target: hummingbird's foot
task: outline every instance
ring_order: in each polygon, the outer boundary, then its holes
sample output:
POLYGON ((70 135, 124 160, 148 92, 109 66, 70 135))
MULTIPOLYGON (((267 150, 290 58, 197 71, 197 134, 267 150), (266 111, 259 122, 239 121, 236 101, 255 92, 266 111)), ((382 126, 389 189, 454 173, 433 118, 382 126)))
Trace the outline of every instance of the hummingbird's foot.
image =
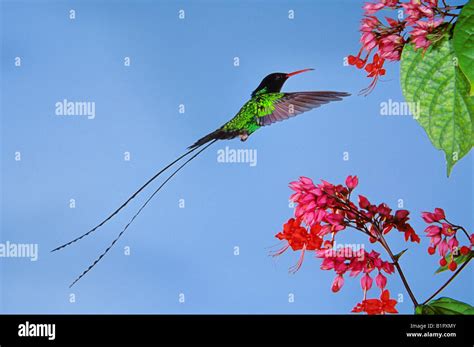
POLYGON ((242 142, 247 140, 249 136, 248 133, 243 133, 241 134, 240 135, 240 139, 242 142))

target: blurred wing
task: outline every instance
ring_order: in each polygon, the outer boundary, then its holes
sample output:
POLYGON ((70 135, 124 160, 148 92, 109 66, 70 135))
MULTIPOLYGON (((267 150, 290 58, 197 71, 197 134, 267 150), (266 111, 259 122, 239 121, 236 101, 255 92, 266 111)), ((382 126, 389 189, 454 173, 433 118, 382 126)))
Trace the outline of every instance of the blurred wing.
POLYGON ((275 108, 273 112, 269 114, 256 119, 258 125, 263 126, 269 125, 273 123, 287 119, 295 116, 333 101, 340 101, 344 97, 351 95, 345 92, 321 91, 315 92, 303 92, 285 93, 285 95, 275 103, 275 108))

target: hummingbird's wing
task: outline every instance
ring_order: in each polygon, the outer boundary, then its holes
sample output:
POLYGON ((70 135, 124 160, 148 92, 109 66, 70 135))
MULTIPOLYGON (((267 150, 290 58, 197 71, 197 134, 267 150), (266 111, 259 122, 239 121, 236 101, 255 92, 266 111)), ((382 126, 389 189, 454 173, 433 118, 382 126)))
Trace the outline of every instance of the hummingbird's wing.
POLYGON ((344 97, 351 95, 345 92, 322 91, 311 92, 304 92, 284 93, 283 97, 276 101, 274 105, 274 109, 272 113, 256 118, 257 124, 261 126, 265 126, 280 121, 290 118, 310 110, 324 104, 334 101, 340 101, 344 97))

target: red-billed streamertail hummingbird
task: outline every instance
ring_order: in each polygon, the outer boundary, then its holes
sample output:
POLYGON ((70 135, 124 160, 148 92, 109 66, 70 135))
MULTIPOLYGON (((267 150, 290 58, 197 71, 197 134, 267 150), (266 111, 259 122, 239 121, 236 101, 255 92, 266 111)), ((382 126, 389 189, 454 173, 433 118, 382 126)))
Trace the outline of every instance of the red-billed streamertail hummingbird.
POLYGON ((72 282, 71 287, 93 268, 108 252, 114 245, 144 208, 169 180, 174 176, 186 165, 211 145, 218 140, 231 139, 238 137, 244 141, 259 128, 295 116, 324 104, 334 101, 338 101, 351 94, 345 92, 323 91, 289 92, 289 93, 281 92, 282 86, 289 77, 314 69, 305 69, 289 73, 274 73, 267 75, 253 92, 250 100, 246 102, 236 115, 229 121, 219 128, 200 139, 188 148, 188 151, 159 171, 135 192, 118 208, 96 226, 84 234, 52 250, 52 252, 59 250, 78 241, 92 233, 103 225, 121 211, 124 207, 161 174, 185 157, 192 154, 155 190, 112 242, 98 258, 78 277, 72 282))

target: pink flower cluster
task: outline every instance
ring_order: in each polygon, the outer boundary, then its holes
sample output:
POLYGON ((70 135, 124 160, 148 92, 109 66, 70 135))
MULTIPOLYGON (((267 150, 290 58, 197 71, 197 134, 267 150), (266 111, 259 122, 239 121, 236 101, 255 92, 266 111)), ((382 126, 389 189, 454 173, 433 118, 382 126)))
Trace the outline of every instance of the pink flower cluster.
MULTIPOLYGON (((357 312, 376 312, 368 307, 370 302, 375 301, 379 308, 382 302, 378 299, 367 299, 367 292, 372 288, 374 280, 376 285, 383 293, 387 283, 387 278, 384 274, 392 274, 394 270, 394 264, 381 259, 380 254, 372 250, 368 252, 362 249, 356 251, 349 247, 335 247, 335 239, 337 234, 349 227, 359 230, 366 234, 371 242, 380 242, 384 235, 394 229, 404 233, 406 241, 419 242, 420 239, 408 222, 409 218, 409 212, 405 210, 393 211, 385 202, 378 205, 372 204, 366 197, 359 195, 357 205, 351 199, 351 194, 358 185, 359 181, 357 176, 348 176, 345 181, 345 185, 335 185, 323 180, 317 185, 309 177, 301 177, 289 185, 294 192, 289 199, 296 203, 295 212, 295 218, 291 218, 283 225, 283 230, 275 236, 287 244, 272 255, 280 255, 289 248, 301 251, 301 255, 296 265, 289 270, 294 273, 301 267, 305 251, 314 251, 317 257, 323 259, 321 270, 335 270, 336 276, 331 287, 333 292, 338 292, 344 284, 344 276, 347 272, 352 278, 362 274, 360 281, 363 292, 363 301, 357 312), (377 275, 373 276, 373 271, 377 271, 377 275)), ((394 305, 388 312, 396 312, 394 305)))
POLYGON ((436 14, 435 9, 439 8, 438 7, 438 0, 422 0, 424 1, 416 0, 411 0, 407 3, 400 4, 404 10, 407 17, 406 21, 408 25, 412 25, 423 19, 433 20, 436 14))
POLYGON ((424 21, 420 20, 415 23, 411 32, 411 40, 417 49, 421 48, 426 51, 432 43, 430 39, 428 38, 430 34, 434 32, 436 28, 437 28, 445 21, 441 18, 438 19, 431 19, 428 21, 424 21))
POLYGON ((365 68, 368 77, 374 79, 368 87, 361 91, 363 95, 371 92, 375 86, 379 77, 385 74, 383 66, 385 60, 392 61, 400 60, 402 51, 405 44, 412 42, 416 48, 426 50, 433 42, 433 36, 442 24, 451 7, 438 8, 438 0, 409 0, 408 2, 400 0, 378 0, 374 2, 368 2, 363 6, 364 14, 360 28, 362 35, 360 41, 362 46, 357 56, 348 55, 348 63, 360 69, 365 68), (405 19, 396 19, 386 17, 386 25, 374 15, 383 9, 404 10, 405 19), (368 63, 369 58, 374 50, 373 61, 368 63), (360 56, 365 52, 365 57, 360 56))
POLYGON ((398 210, 394 212, 384 203, 377 205, 371 204, 366 197, 359 195, 358 208, 350 199, 350 194, 358 184, 358 176, 348 176, 344 185, 335 185, 323 180, 316 186, 310 178, 302 177, 297 181, 289 183, 290 188, 296 192, 289 199, 297 204, 295 210, 295 218, 301 218, 310 228, 316 224, 321 225, 318 236, 323 237, 329 234, 334 235, 349 226, 357 228, 369 234, 371 242, 376 242, 379 238, 381 233, 386 234, 394 228, 405 234, 405 241, 420 242, 420 238, 408 222, 410 213, 406 210, 398 210))
POLYGON ((444 210, 440 208, 435 208, 434 212, 423 212, 422 215, 423 220, 430 225, 425 230, 426 236, 430 238, 430 245, 427 252, 432 256, 437 250, 440 257, 441 257, 439 262, 442 267, 448 265, 448 268, 452 271, 456 271, 457 265, 455 258, 458 254, 466 255, 470 253, 474 243, 474 234, 469 235, 470 244, 459 247, 459 242, 457 236, 457 232, 462 229, 461 227, 454 225, 447 221, 444 210))
MULTIPOLYGON (((346 273, 350 277, 360 276, 360 283, 363 293, 363 300, 354 307, 352 312, 363 312, 371 314, 397 313, 395 300, 391 298, 387 286, 387 275, 393 274, 396 268, 413 302, 417 306, 417 301, 407 283, 398 260, 402 253, 394 255, 385 238, 386 234, 395 229, 404 234, 405 241, 420 243, 420 238, 409 223, 409 211, 402 209, 394 211, 385 203, 372 204, 367 197, 358 194, 357 203, 352 200, 353 191, 359 184, 358 176, 348 176, 343 184, 336 185, 323 180, 317 185, 309 177, 302 177, 288 185, 294 192, 289 199, 296 203, 294 213, 296 218, 290 218, 283 226, 283 230, 275 235, 286 244, 272 255, 279 256, 290 248, 295 251, 301 251, 301 255, 296 265, 290 268, 290 272, 296 272, 302 265, 305 252, 311 251, 315 253, 316 257, 322 259, 321 270, 335 271, 335 277, 330 288, 334 292, 340 291, 344 284, 346 273), (340 233, 350 228, 365 234, 370 242, 378 244, 387 251, 391 261, 383 260, 379 253, 373 250, 366 251, 364 247, 355 248, 337 244, 336 239, 340 233), (380 298, 367 298, 367 293, 375 284, 381 291, 380 298)), ((424 231, 431 241, 427 252, 434 254, 437 250, 441 257, 440 264, 444 267, 449 262, 449 269, 454 271, 457 265, 456 258, 460 254, 473 256, 474 233, 469 236, 463 227, 452 224, 446 218, 444 210, 437 208, 432 212, 422 212, 422 219, 430 225, 424 231), (469 246, 462 246, 458 252, 459 243, 456 234, 461 230, 470 241, 469 246)), ((463 257, 462 261, 466 262, 470 260, 463 257)))
POLYGON ((351 277, 355 277, 362 273, 363 275, 360 281, 361 286, 364 293, 364 300, 368 291, 371 289, 373 284, 373 279, 370 274, 376 269, 378 273, 375 277, 377 287, 382 290, 386 287, 387 279, 381 271, 391 275, 394 271, 394 265, 381 259, 380 254, 372 250, 370 253, 363 249, 357 250, 347 247, 336 249, 321 249, 315 252, 318 257, 323 259, 321 266, 321 270, 335 270, 336 276, 332 285, 332 291, 337 292, 341 289, 344 283, 344 275, 347 271, 351 277))

